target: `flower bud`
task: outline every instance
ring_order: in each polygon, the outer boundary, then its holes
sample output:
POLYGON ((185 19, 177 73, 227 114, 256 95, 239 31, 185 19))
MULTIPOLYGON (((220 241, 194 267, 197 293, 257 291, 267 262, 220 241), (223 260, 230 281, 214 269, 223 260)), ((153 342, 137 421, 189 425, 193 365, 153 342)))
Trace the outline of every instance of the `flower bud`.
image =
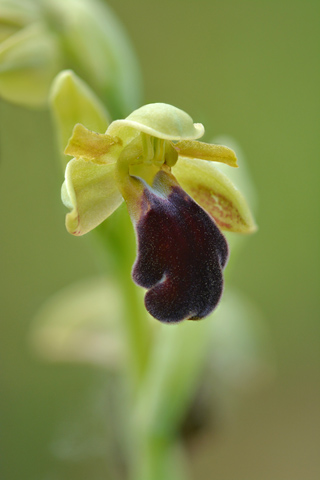
POLYGON ((39 107, 46 104, 51 82, 56 73, 61 69, 62 65, 61 53, 55 36, 47 32, 43 25, 34 23, 23 28, 7 38, 0 46, 0 95, 8 101, 29 107, 39 107))
POLYGON ((131 46, 122 27, 103 1, 95 0, 43 0, 39 2, 35 0, 14 0, 8 3, 0 0, 0 95, 7 100, 27 107, 40 107, 46 105, 51 83, 54 77, 64 68, 72 69, 83 78, 95 91, 109 108, 113 116, 123 117, 140 104, 140 78, 138 66, 131 46))
POLYGON ((68 65, 90 85, 106 103, 113 116, 120 118, 126 115, 140 104, 140 75, 136 59, 125 31, 112 12, 105 3, 97 0, 45 0, 48 8, 48 18, 52 23, 51 27, 55 29, 59 35, 63 45, 68 65))
POLYGON ((36 10, 30 0, 12 0, 8 1, 2 0, 0 3, 0 42, 2 42, 7 38, 15 33, 19 30, 33 21, 37 20, 36 10))

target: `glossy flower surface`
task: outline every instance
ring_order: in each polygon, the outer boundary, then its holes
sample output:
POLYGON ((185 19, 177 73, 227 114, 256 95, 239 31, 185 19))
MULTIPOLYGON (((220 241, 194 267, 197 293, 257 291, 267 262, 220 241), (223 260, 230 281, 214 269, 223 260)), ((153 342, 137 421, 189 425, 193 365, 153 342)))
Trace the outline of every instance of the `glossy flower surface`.
POLYGON ((204 127, 200 124, 194 124, 190 116, 171 105, 158 103, 144 106, 130 114, 126 119, 111 122, 105 134, 94 133, 78 123, 64 153, 75 157, 67 164, 64 184, 62 188, 62 201, 71 210, 66 219, 67 230, 74 235, 83 235, 97 226, 115 211, 124 199, 136 230, 138 249, 137 259, 133 268, 133 278, 135 282, 148 290, 145 299, 146 308, 154 317, 164 322, 178 322, 184 319, 199 319, 205 317, 216 307, 222 294, 223 282, 222 271, 228 259, 228 246, 219 229, 241 233, 252 233, 256 228, 245 199, 225 175, 214 166, 213 162, 221 162, 233 167, 237 166, 235 153, 227 147, 200 142, 196 140, 204 134, 204 127))

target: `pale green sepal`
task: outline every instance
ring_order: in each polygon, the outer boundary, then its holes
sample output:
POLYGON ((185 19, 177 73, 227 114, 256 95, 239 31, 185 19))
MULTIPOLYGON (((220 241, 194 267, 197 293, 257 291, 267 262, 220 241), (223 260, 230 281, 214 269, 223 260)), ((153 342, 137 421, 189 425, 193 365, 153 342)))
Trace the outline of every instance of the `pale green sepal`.
POLYGON ((132 112, 126 119, 114 121, 109 127, 107 133, 111 135, 116 135, 125 140, 136 137, 137 132, 143 132, 155 137, 167 140, 191 140, 199 138, 204 135, 204 128, 202 124, 194 124, 192 118, 185 112, 173 106, 162 103, 155 103, 146 105, 132 112))
POLYGON ((237 167, 237 158, 234 151, 227 147, 222 145, 217 145, 196 141, 185 140, 174 144, 174 147, 180 156, 185 157, 218 162, 228 165, 232 167, 237 167))
POLYGON ((64 153, 71 156, 88 160, 98 163, 110 164, 116 162, 122 147, 122 142, 119 138, 110 136, 105 134, 100 134, 87 129, 82 124, 77 124, 74 128, 72 136, 69 141, 64 153))
MULTIPOLYGON (((57 131, 60 151, 63 152, 73 131, 74 125, 78 123, 85 124, 87 128, 94 131, 103 133, 107 129, 109 122, 109 115, 102 103, 88 85, 71 70, 66 70, 59 73, 54 80, 52 86, 50 94, 50 105, 57 131)), ((63 156, 64 166, 68 160, 68 156, 63 156)))
POLYGON ((65 183, 62 188, 62 200, 65 205, 72 210, 66 217, 66 227, 69 233, 76 235, 82 235, 88 232, 100 224, 118 208, 123 200, 116 184, 114 176, 115 168, 114 164, 99 165, 83 159, 73 159, 67 164, 65 178, 65 183))
POLYGON ((0 96, 11 102, 29 107, 42 107, 46 105, 49 91, 52 80, 62 66, 62 61, 58 42, 55 36, 51 34, 40 23, 30 25, 20 30, 3 41, 0 47, 0 96))
POLYGON ((240 233, 253 233, 257 228, 254 221, 246 200, 240 192, 226 176, 209 162, 205 161, 200 162, 194 159, 180 157, 177 163, 172 170, 182 188, 203 208, 214 218, 218 226, 223 230, 240 233))

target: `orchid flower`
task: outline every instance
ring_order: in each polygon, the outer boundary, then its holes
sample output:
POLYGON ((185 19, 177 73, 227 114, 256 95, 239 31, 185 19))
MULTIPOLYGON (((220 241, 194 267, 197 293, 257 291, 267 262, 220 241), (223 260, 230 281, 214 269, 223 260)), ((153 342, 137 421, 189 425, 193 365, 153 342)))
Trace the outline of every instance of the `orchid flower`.
POLYGON ((196 141, 204 134, 204 125, 194 122, 188 114, 168 104, 156 103, 143 106, 124 119, 111 122, 105 134, 94 133, 77 123, 64 153, 75 157, 67 164, 62 192, 63 203, 71 210, 66 217, 66 228, 72 235, 83 235, 96 227, 114 212, 124 200, 136 231, 138 252, 132 274, 134 282, 147 289, 145 304, 150 314, 162 322, 175 323, 185 319, 198 320, 208 315, 218 304, 223 288, 223 270, 228 258, 228 244, 220 230, 249 234, 255 230, 255 224, 244 197, 223 173, 215 165, 216 161, 237 168, 236 154, 228 147, 196 141))

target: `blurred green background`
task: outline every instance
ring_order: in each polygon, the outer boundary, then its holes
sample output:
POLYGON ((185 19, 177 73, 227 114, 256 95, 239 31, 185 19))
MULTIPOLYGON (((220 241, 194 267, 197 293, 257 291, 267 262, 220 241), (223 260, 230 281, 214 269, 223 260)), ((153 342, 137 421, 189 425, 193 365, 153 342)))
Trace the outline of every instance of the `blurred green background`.
MULTIPOLYGON (((248 239, 233 271, 232 284, 251 298, 263 313, 276 359, 276 377, 266 388, 239 398, 238 405, 226 419, 207 431, 192 448, 191 468, 196 479, 243 480, 316 480, 320 478, 319 297, 318 269, 319 215, 318 195, 319 169, 318 137, 319 131, 319 1, 255 1, 163 0, 159 2, 110 0, 109 3, 126 27, 139 57, 145 83, 145 102, 167 102, 181 108, 207 127, 205 140, 224 134, 232 136, 245 153, 259 196, 258 233, 248 239)), ((49 115, 45 112, 33 112, 1 102, 0 127, 1 152, 0 203, 2 226, 0 233, 1 297, 0 349, 1 371, 1 459, 3 480, 107 479, 107 467, 102 455, 103 442, 68 451, 56 446, 55 442, 65 421, 76 416, 76 412, 88 412, 93 429, 95 408, 104 410, 93 391, 103 391, 104 371, 87 366, 58 365, 42 362, 32 353, 27 340, 34 315, 43 302, 51 295, 72 282, 97 272, 98 266, 86 238, 72 238, 64 229, 64 209, 60 204, 61 175, 49 115)))

